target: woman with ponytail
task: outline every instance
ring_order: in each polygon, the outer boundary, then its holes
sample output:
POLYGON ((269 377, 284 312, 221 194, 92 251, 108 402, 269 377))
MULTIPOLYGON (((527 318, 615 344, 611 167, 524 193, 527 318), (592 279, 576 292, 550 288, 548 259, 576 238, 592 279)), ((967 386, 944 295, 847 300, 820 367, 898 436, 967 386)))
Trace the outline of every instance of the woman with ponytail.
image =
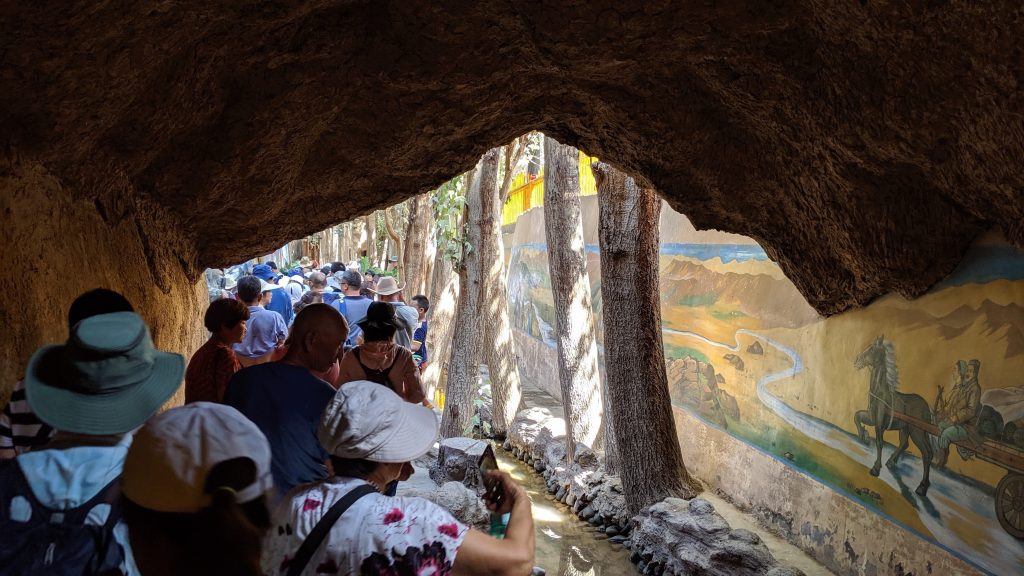
POLYGON ((122 480, 124 517, 128 527, 130 544, 139 572, 144 576, 195 575, 261 576, 260 561, 261 541, 270 524, 267 495, 272 486, 270 446, 260 430, 235 409, 224 405, 199 402, 167 411, 153 418, 136 434, 126 459, 122 480))

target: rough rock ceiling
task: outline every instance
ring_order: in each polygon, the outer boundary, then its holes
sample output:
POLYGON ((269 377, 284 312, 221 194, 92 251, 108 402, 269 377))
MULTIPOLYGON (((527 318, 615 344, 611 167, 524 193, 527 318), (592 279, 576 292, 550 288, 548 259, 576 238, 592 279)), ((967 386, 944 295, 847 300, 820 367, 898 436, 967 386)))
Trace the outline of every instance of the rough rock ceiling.
POLYGON ((1021 2, 730 1, 710 2, 619 1, 311 2, 7 2, 0 5, 0 130, 9 149, 42 162, 72 194, 92 198, 105 219, 125 217, 133 194, 149 195, 172 209, 198 248, 199 259, 185 268, 228 263, 272 249, 285 241, 415 194, 468 168, 484 150, 537 128, 645 178, 698 226, 736 232, 757 238, 819 312, 836 313, 890 291, 917 296, 953 269, 976 234, 998 224, 1013 243, 1024 246, 1024 99, 1021 91, 1024 27, 1021 2))

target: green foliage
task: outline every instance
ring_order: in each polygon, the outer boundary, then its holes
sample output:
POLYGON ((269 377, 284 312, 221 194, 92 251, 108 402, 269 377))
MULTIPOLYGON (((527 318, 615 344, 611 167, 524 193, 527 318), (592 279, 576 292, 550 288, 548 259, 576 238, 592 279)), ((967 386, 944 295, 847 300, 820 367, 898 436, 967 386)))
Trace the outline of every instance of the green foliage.
POLYGON ((710 315, 714 318, 721 321, 729 321, 738 318, 743 317, 748 315, 738 310, 722 311, 724 310, 711 310, 710 315))
POLYGON ((443 184, 431 194, 430 198, 434 213, 434 219, 437 230, 437 246, 441 257, 449 260, 454 264, 458 264, 463 256, 469 253, 472 247, 465 240, 466 236, 465 223, 461 217, 466 207, 466 198, 465 194, 467 177, 464 173, 443 184))
POLYGON ((666 357, 673 359, 680 359, 688 356, 704 363, 709 363, 708 357, 703 353, 695 349, 689 347, 666 344, 665 347, 665 351, 666 357))
POLYGON ((681 306, 694 307, 698 307, 707 306, 713 304, 717 301, 719 296, 713 292, 707 292, 700 294, 687 296, 680 299, 677 304, 681 306))

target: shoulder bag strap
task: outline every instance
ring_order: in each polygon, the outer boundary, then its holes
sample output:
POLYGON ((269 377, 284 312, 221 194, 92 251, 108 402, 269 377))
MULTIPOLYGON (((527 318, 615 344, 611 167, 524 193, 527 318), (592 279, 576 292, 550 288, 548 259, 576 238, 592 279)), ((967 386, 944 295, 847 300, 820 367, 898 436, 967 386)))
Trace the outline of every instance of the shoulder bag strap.
POLYGON ((317 523, 301 545, 289 564, 287 576, 299 576, 308 564, 316 551, 334 525, 346 510, 358 500, 364 496, 377 491, 373 486, 366 484, 352 490, 332 506, 317 523))

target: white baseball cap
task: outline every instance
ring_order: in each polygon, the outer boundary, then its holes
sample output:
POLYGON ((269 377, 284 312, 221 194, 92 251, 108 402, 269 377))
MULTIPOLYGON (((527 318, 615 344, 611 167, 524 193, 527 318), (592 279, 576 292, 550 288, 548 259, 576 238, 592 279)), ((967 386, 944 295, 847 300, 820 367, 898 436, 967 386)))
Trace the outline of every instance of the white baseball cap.
POLYGON ((337 457, 387 463, 402 463, 411 461, 427 453, 433 445, 438 433, 439 425, 434 411, 421 405, 407 402, 386 386, 365 380, 346 383, 341 386, 324 412, 318 431, 319 440, 328 452, 337 457))
POLYGON ((208 402, 197 402, 181 407, 172 409, 153 417, 135 434, 124 464, 121 485, 122 492, 130 500, 141 507, 158 512, 195 513, 209 506, 217 486, 207 490, 206 483, 209 472, 219 463, 246 457, 256 465, 255 482, 243 488, 232 487, 237 502, 246 503, 264 495, 273 487, 270 446, 262 432, 248 419, 232 407, 208 402))

